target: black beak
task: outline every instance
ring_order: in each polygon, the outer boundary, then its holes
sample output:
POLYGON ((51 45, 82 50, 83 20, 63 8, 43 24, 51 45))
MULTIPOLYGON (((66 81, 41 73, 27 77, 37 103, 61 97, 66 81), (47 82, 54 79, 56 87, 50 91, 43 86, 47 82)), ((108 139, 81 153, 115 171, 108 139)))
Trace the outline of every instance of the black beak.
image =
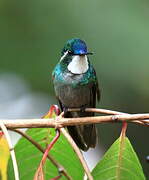
POLYGON ((86 52, 88 53, 84 53, 80 54, 81 53, 77 54, 72 54, 75 55, 81 55, 79 56, 88 55, 93 55, 93 52, 86 52))

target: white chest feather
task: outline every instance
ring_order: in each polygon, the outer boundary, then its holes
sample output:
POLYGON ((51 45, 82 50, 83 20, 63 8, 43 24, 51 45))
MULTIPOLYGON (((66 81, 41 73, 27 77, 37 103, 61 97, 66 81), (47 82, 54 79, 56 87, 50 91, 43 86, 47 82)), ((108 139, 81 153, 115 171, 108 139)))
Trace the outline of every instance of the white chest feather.
POLYGON ((74 74, 80 74, 85 73, 88 69, 89 65, 88 67, 88 62, 86 54, 85 56, 74 55, 71 62, 69 64, 67 68, 68 68, 68 70, 74 74))

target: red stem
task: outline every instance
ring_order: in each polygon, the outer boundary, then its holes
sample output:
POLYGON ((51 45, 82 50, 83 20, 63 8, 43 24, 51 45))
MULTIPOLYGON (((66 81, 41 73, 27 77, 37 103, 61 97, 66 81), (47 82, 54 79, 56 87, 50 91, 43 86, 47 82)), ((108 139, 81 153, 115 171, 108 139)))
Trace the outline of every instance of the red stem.
POLYGON ((56 133, 56 135, 52 141, 51 142, 46 149, 45 153, 44 153, 41 163, 42 161, 42 166, 45 162, 49 152, 58 139, 60 136, 60 132, 57 128, 56 133))
POLYGON ((125 120, 122 124, 121 136, 125 137, 126 135, 127 126, 127 122, 125 120))

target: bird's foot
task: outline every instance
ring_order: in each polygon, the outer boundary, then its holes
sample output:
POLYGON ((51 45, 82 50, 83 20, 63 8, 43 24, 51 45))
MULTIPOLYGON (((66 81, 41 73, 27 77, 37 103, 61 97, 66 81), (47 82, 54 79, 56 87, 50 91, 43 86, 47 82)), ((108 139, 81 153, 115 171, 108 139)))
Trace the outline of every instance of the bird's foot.
POLYGON ((80 107, 80 112, 84 113, 86 108, 86 105, 84 105, 80 107))

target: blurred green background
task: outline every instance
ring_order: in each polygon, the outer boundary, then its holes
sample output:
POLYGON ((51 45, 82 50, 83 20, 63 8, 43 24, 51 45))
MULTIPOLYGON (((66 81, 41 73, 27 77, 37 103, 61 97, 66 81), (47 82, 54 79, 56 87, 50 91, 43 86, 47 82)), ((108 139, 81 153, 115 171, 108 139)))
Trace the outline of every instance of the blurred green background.
MULTIPOLYGON (((0 89, 4 86, 1 82, 11 84, 17 98, 19 87, 15 86, 13 80, 5 78, 7 75, 20 77, 29 87, 31 93, 36 93, 35 99, 39 98, 41 94, 45 96, 42 103, 46 102, 45 106, 40 105, 40 101, 32 104, 35 108, 38 103, 41 115, 48 110, 50 104, 56 101, 54 97, 54 92, 51 80, 51 73, 55 65, 60 60, 60 52, 66 40, 75 37, 79 37, 87 42, 89 50, 95 53, 90 59, 96 70, 102 92, 102 97, 98 107, 121 111, 131 113, 138 113, 149 112, 149 69, 149 2, 146 0, 96 0, 92 1, 88 0, 81 1, 77 0, 65 0, 61 1, 43 0, 44 1, 36 0, 0 0, 0 78, 3 77, 3 81, 0 81, 0 89)), ((144 171, 147 177, 149 177, 149 165, 144 158, 149 154, 148 138, 149 138, 148 128, 135 125, 129 125, 127 133, 138 155, 143 166, 144 171)), ((100 135, 100 143, 107 149, 119 135, 121 126, 113 124, 109 125, 99 125, 100 135)), ((3 104, 4 96, 8 98, 8 94, 11 90, 9 86, 6 90, 0 92, 0 108, 3 104)), ((13 117, 14 111, 10 107, 10 117, 13 117)), ((9 113, 7 108, 9 103, 7 103, 5 107, 9 113)), ((14 108, 17 103, 13 103, 14 108)), ((19 106, 21 106, 21 100, 19 106)))

